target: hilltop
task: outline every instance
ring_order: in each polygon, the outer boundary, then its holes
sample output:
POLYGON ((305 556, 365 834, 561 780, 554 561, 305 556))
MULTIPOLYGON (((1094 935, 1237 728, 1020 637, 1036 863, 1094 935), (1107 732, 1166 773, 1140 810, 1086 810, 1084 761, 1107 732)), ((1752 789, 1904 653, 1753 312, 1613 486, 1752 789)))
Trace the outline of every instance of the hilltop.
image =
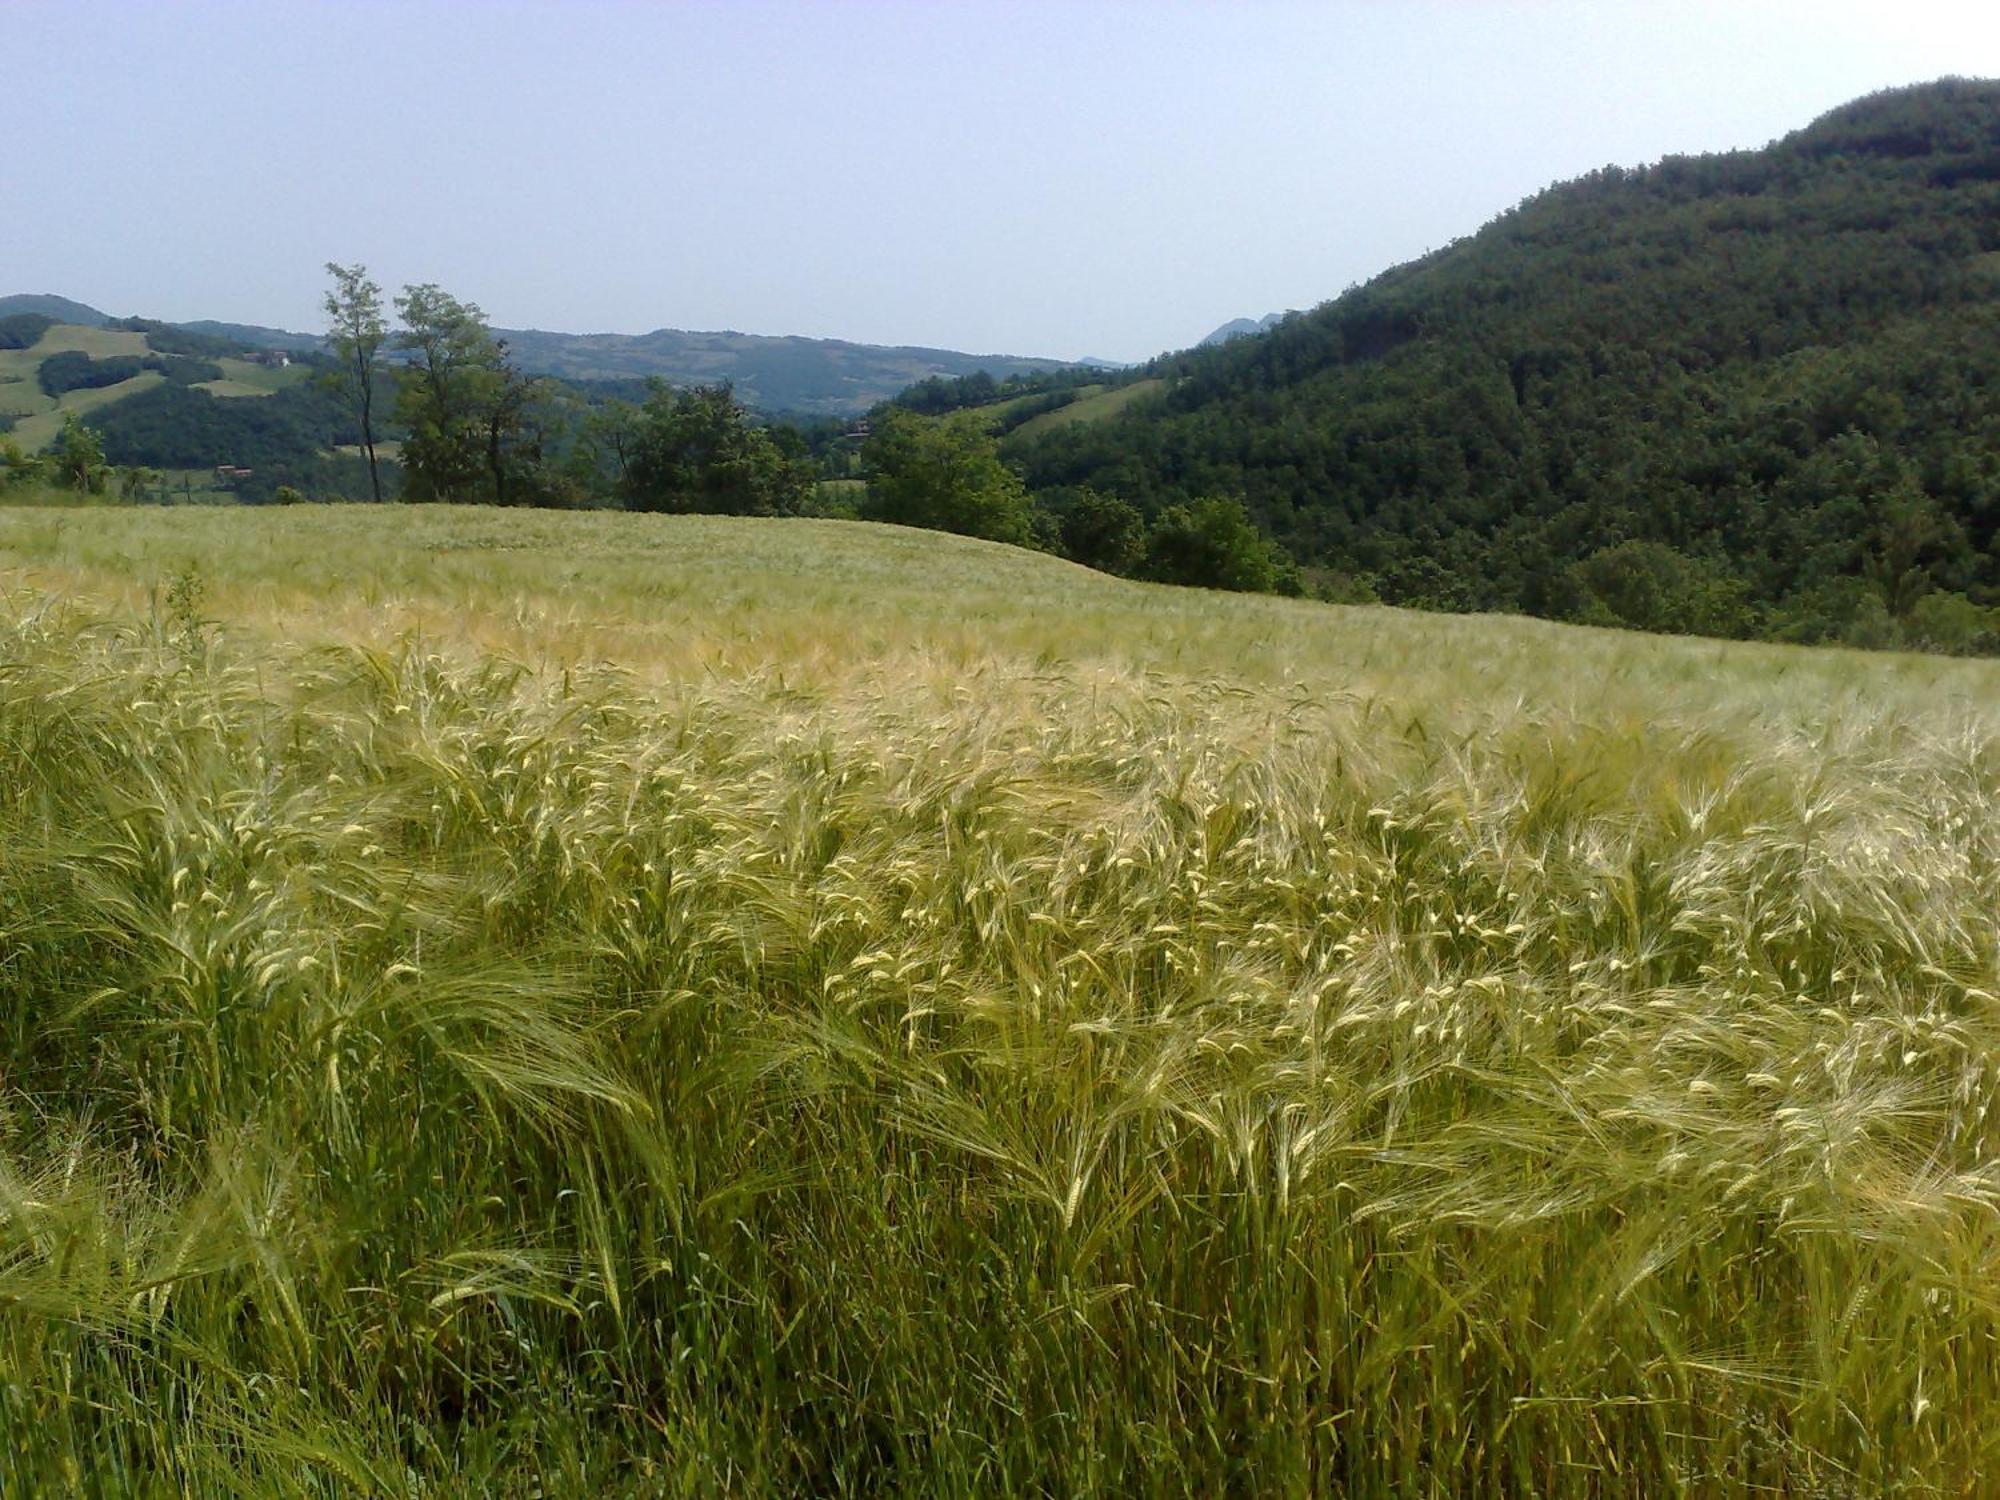
POLYGON ((109 316, 95 308, 58 295, 45 293, 0 295, 0 319, 24 316, 42 318, 52 322, 94 327, 110 321, 109 316))
POLYGON ((1463 240, 1259 334, 1157 360, 1120 378, 1165 387, 1104 420, 1015 433, 1008 450, 1044 495, 1088 486, 1125 496, 1150 512, 1204 494, 1236 495, 1328 588, 1433 608, 1509 610, 1662 629, 1880 641, 1908 635, 1913 611, 1936 617, 1936 631, 1979 630, 1980 610, 2000 597, 2000 83, 1950 80, 1861 99, 1764 148, 1603 170, 1544 191, 1463 240))

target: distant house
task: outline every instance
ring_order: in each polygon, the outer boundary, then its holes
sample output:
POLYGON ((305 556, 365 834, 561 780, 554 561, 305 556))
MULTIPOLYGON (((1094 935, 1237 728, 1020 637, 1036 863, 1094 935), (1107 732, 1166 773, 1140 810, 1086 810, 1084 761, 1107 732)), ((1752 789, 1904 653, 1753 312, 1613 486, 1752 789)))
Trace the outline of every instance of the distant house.
POLYGON ((262 349, 248 352, 243 357, 247 362, 272 368, 287 368, 291 362, 290 354, 285 351, 272 349, 262 349))
POLYGON ((843 437, 850 440, 865 440, 870 436, 872 431, 871 424, 865 419, 855 421, 844 431, 843 437))

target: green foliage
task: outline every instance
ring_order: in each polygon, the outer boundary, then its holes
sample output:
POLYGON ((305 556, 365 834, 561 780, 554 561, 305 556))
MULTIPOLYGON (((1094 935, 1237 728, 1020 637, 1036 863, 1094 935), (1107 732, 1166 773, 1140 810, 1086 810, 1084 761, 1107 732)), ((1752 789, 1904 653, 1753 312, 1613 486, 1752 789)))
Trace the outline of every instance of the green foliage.
POLYGON ((71 390, 94 389, 121 383, 143 372, 146 368, 145 360, 136 356, 116 356, 99 359, 78 351, 64 351, 50 356, 42 361, 36 373, 38 382, 44 393, 56 398, 71 390))
POLYGON ((49 454, 50 471, 60 487, 79 493, 97 494, 103 492, 109 472, 100 435, 73 414, 68 414, 49 454))
POLYGON ((869 519, 1027 545, 1034 537, 1033 511, 1019 475, 1001 460, 995 439, 974 423, 957 420, 931 421, 894 408, 882 411, 865 446, 862 457, 868 473, 868 492, 863 514, 869 519))
POLYGON ((1296 571, 1282 551, 1257 529, 1240 501, 1224 497, 1203 497, 1184 505, 1170 506, 1156 518, 1146 536, 1143 575, 1157 582, 1247 592, 1299 592, 1296 571))
POLYGON ((742 515, 796 515, 808 507, 815 481, 802 450, 788 453, 771 433, 753 424, 727 384, 676 391, 656 380, 639 408, 605 413, 592 428, 618 457, 618 493, 629 508, 642 511, 742 515))
POLYGON ((21 313, 0 318, 0 350, 23 350, 33 348, 48 329, 54 325, 54 319, 39 314, 21 313))
POLYGON ((1739 636, 1747 633, 1755 618, 1745 599, 1746 587, 1742 581, 1684 556, 1661 542, 1627 541, 1601 549, 1571 568, 1570 578, 1577 597, 1569 615, 1586 623, 1665 633, 1739 636))
POLYGON ((1131 574, 1138 568, 1147 551, 1145 519, 1136 508, 1120 498, 1086 488, 1071 495, 1061 507, 1058 529, 1063 554, 1073 560, 1106 573, 1131 574))
POLYGON ((45 476, 47 465, 41 457, 25 452, 13 438, 0 437, 0 491, 21 489, 38 482, 45 476))
POLYGON ((1166 398, 1084 426, 1035 426, 1008 446, 1037 494, 1090 484, 1154 514, 1207 493, 1241 494, 1258 523, 1303 562, 1353 576, 1393 603, 1562 615, 1608 608, 1574 570, 1611 548, 1642 542, 1692 561, 1721 592, 1708 602, 1633 606, 1680 629, 1796 631, 1842 578, 1867 581, 1894 622, 1933 588, 2000 605, 2000 146, 2000 83, 1953 81, 1865 99, 1766 149, 1597 172, 1534 197, 1472 236, 1262 334, 1159 361, 1122 379, 1167 381, 1166 398))
POLYGON ((397 382, 396 420, 407 430, 401 455, 405 474, 404 498, 415 501, 460 501, 480 498, 485 471, 483 416, 501 379, 502 354, 476 304, 461 303, 434 284, 410 285, 395 301, 405 328, 395 337, 398 348, 414 356, 411 367, 397 382))
POLYGON ((1047 399, 1029 404, 1014 419, 1016 423, 1075 400, 1076 388, 1101 382, 1104 374, 1094 367, 1078 367, 1014 372, 999 380, 984 369, 962 376, 933 376, 909 386, 894 397, 893 405, 924 415, 938 416, 1001 402, 1013 402, 1025 395, 1039 395, 1047 399))
POLYGON ((230 465, 258 470, 310 466, 327 448, 357 440, 350 415, 338 398, 310 384, 289 387, 262 398, 221 399, 204 390, 169 383, 126 398, 93 414, 93 423, 103 433, 107 454, 114 463, 185 469, 230 465))
POLYGON ((221 379, 224 371, 211 361, 183 357, 120 355, 98 358, 76 351, 66 351, 48 356, 38 367, 37 378, 43 392, 55 398, 73 390, 98 389, 122 383, 150 370, 165 374, 171 383, 185 385, 221 379))
POLYGON ((1901 642, 1917 649, 1957 655, 2000 655, 2000 608, 1977 606, 1963 594, 1932 591, 1915 601, 1902 625, 1901 642))
POLYGON ((334 355, 336 384, 351 405, 359 427, 360 443, 369 466, 372 499, 379 502, 383 497, 375 440, 374 413, 379 378, 380 353, 388 334, 383 311, 381 286, 368 277, 364 267, 327 262, 326 268, 335 283, 322 304, 330 323, 329 342, 334 355))
POLYGON ((462 303, 433 284, 407 286, 395 303, 404 325, 394 342, 414 359, 397 380, 396 416, 406 431, 400 456, 405 475, 403 498, 415 501, 480 502, 502 505, 572 504, 579 497, 550 452, 563 412, 554 383, 526 377, 508 358, 507 345, 493 335, 476 303, 462 303))
POLYGON ((148 347, 159 354, 190 356, 203 359, 214 359, 238 355, 244 352, 245 345, 238 340, 197 332, 157 320, 134 317, 114 320, 104 325, 112 330, 142 333, 148 347))

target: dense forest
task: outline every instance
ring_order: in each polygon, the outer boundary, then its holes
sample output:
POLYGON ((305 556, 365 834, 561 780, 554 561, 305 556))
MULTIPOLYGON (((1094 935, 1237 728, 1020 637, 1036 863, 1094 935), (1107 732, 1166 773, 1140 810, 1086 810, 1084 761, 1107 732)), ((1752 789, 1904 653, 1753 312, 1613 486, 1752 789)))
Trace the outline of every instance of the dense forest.
POLYGON ((1471 237, 1254 337, 1164 358, 1124 378, 1167 380, 1164 393, 1105 421, 1042 430, 1006 444, 1033 491, 1051 504, 1082 487, 1123 497, 1149 516, 1207 495, 1236 495, 1326 590, 1450 610, 1510 610, 1658 629, 1992 649, 2000 558, 2000 84, 1954 80, 1860 99, 1765 149, 1606 169, 1537 195, 1471 237))

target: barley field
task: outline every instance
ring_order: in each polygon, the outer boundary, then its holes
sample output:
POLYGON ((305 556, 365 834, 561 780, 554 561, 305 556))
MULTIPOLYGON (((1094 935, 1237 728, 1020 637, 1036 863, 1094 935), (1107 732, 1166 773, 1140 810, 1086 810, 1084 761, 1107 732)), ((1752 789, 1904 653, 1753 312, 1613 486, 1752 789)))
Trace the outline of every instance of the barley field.
POLYGON ((0 511, 0 1494, 1978 1496, 2000 1459, 2000 666, 1732 644, 1148 588, 994 545, 855 524, 410 509, 0 511))

